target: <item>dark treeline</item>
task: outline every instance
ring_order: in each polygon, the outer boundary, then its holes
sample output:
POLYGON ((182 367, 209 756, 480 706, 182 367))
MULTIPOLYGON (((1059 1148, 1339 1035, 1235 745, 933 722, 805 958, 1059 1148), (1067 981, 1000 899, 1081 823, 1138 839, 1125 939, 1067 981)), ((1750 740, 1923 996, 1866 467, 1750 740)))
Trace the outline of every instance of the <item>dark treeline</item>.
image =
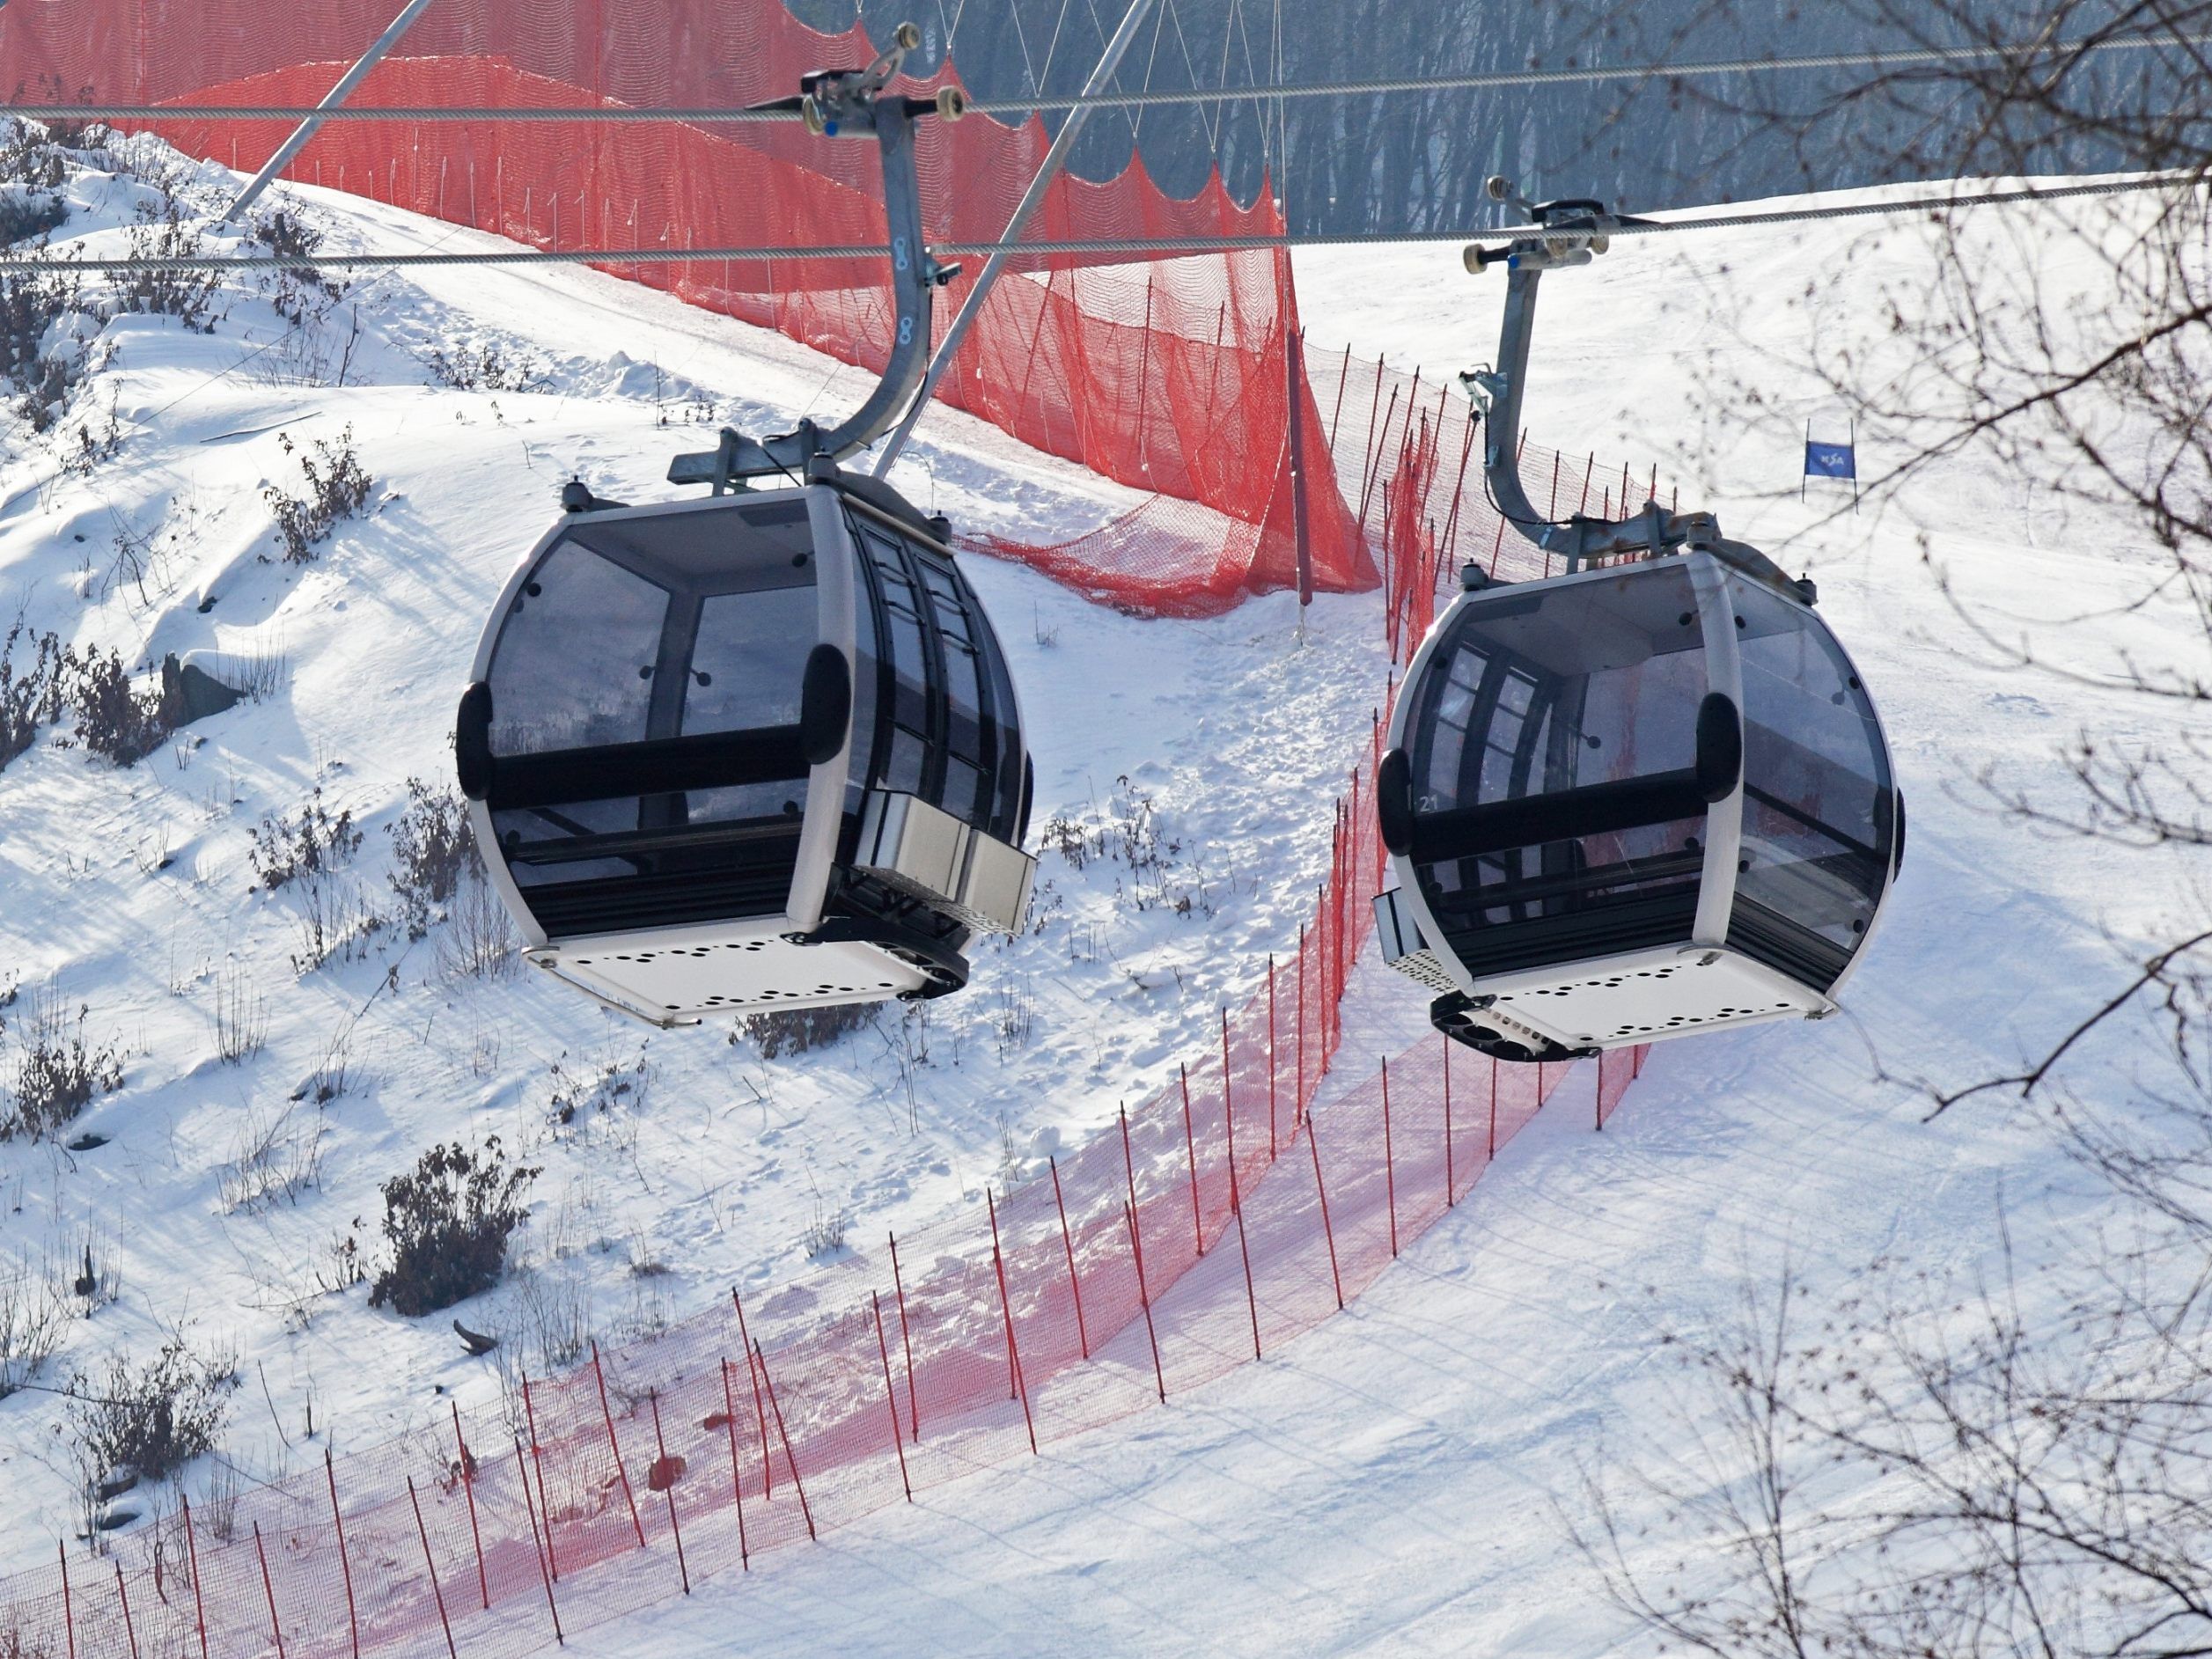
MULTIPOLYGON (((1490 172, 1512 173, 1535 195, 1598 195, 1633 209, 1706 203, 1974 170, 1972 141, 1942 77, 1930 77, 1923 97, 1892 76, 1875 97, 1856 92, 1870 77, 1842 69, 1627 82, 1532 91, 1466 91, 1099 113, 1077 146, 1074 170, 1093 179, 1119 172, 1136 148, 1160 184, 1178 195, 1196 190, 1215 161, 1240 202, 1271 178, 1295 230, 1336 232, 1449 228, 1493 222, 1481 184, 1490 172)), ((1672 65, 1976 40, 2019 42, 2054 25, 2050 6, 2037 0, 1979 0, 1973 6, 1918 7, 1891 0, 1834 0, 1811 5, 1741 0, 1158 0, 1119 77, 1124 89, 1315 82, 1590 65, 1672 65)), ((1074 92, 1089 74, 1125 0, 861 0, 857 9, 878 40, 905 17, 923 26, 925 68, 951 50, 964 79, 980 98, 1074 92)), ((2076 68, 2122 99, 2172 96, 2137 55, 2119 54, 2076 68)), ((2076 38, 2126 14, 2140 27, 2141 4, 2088 7, 2063 1, 2062 35, 2076 38)), ((2033 158, 2039 172, 2088 172, 2115 162, 2082 144, 2054 143, 2033 158)), ((790 0, 796 13, 819 28, 849 25, 856 0, 790 0)))

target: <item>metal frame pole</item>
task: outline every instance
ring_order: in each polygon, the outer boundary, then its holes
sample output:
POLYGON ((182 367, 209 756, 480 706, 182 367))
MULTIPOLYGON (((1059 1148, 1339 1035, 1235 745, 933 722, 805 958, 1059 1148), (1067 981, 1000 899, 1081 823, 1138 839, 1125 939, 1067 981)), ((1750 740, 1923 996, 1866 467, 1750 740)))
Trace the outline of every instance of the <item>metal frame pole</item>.
POLYGON ((432 0, 409 0, 384 32, 320 100, 317 112, 301 122, 224 210, 224 220, 236 221, 261 195, 320 129, 324 119, 322 112, 342 105, 368 73, 384 58, 427 8, 432 0))
MULTIPOLYGON (((884 478, 896 461, 987 297, 1011 254, 1003 247, 990 256, 952 320, 931 359, 910 407, 884 447, 872 475, 884 478)), ((1069 112, 999 239, 1005 244, 1016 241, 1039 205, 1095 106, 1084 101, 1069 112)), ((1102 94, 1150 8, 1152 0, 1133 0, 1079 96, 1087 100, 1102 94)))

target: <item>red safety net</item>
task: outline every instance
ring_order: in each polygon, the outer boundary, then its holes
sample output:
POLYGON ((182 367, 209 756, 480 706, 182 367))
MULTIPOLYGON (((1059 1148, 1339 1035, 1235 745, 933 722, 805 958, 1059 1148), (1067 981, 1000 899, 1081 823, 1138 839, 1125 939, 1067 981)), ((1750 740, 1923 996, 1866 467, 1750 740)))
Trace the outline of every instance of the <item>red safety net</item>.
MULTIPOLYGON (((1137 526, 1109 528, 1084 585, 1102 598, 1152 613, 1204 614, 1297 580, 1300 539, 1319 591, 1361 591, 1374 584, 1373 563, 1341 501, 1322 488, 1298 500, 1290 429, 1318 455, 1319 418, 1295 371, 1296 305, 1285 255, 1260 251, 1123 265, 1091 255, 1024 258, 993 291, 938 394, 1038 447, 1157 495, 1137 526)), ((307 146, 286 173, 546 247, 856 245, 885 238, 875 144, 812 138, 797 125, 331 124, 307 146)), ((858 26, 841 36, 812 32, 771 2, 708 6, 696 0, 457 0, 431 8, 349 100, 363 106, 736 106, 790 93, 807 70, 866 63, 873 51, 858 26)), ((383 0, 273 8, 229 0, 19 0, 0 13, 0 70, 26 88, 175 103, 312 105, 386 21, 383 0)), ((702 306, 774 327, 852 363, 881 366, 892 319, 880 261, 632 266, 626 273, 702 306)), ((976 114, 955 124, 923 121, 917 147, 932 239, 996 239, 1048 145, 1039 120, 1012 128, 976 114)), ((1170 198, 1135 164, 1103 184, 1057 177, 1026 233, 1033 239, 1253 234, 1282 228, 1271 196, 1239 209, 1215 177, 1190 200, 1170 198)), ((154 128, 179 148, 251 170, 275 150, 288 124, 179 121, 154 128)), ((1003 541, 996 548, 1064 569, 1069 560, 1003 541)), ((940 331, 966 292, 965 275, 943 291, 940 331)))

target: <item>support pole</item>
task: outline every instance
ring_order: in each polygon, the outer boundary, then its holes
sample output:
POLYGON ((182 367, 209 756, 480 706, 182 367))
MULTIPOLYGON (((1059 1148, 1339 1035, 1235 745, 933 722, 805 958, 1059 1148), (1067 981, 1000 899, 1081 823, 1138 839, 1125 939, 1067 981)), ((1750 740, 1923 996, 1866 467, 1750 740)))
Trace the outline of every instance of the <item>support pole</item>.
POLYGON ((1180 1083, 1182 1111, 1186 1131, 1190 1194, 1195 1253, 1201 1259, 1204 1253, 1204 1247, 1194 1150, 1194 1138, 1187 1068, 1179 1062, 1179 1076, 1180 1083))
POLYGON ((1381 1061, 1381 1085, 1382 1115, 1385 1154, 1386 1207, 1392 1254, 1394 1259, 1399 1253, 1399 1247, 1394 1186, 1394 1167, 1387 1061, 1386 1056, 1381 1061))
POLYGON ((1072 1240, 1064 1205, 1064 1199, 1055 1158, 1048 1158, 1058 1214, 1063 1234, 1063 1244, 1069 1275, 1082 1357, 1086 1360, 1090 1357, 1086 1328, 1082 1306, 1080 1284, 1072 1248, 1072 1240))
MULTIPOLYGON (((1287 301, 1290 290, 1286 279, 1280 289, 1278 302, 1284 312, 1283 333, 1287 387, 1287 444, 1298 599, 1302 610, 1311 605, 1314 591, 1306 489, 1304 441, 1301 416, 1303 327, 1294 334, 1290 326, 1287 301)), ((1287 279, 1289 259, 1287 250, 1282 257, 1287 279)))
POLYGON ((802 1509, 802 1513, 811 1540, 816 1539, 817 1534, 788 1435, 788 1431, 766 1362, 764 1351, 756 1343, 752 1354, 761 1380, 766 1386, 768 1399, 776 1421, 779 1437, 783 1446, 792 1482, 802 1509))
MULTIPOLYGON (((326 1445, 326 1473, 332 1509, 336 1544, 348 1607, 349 1633, 353 1659, 361 1659, 357 1613, 346 1545, 342 1517, 334 1482, 334 1464, 330 1448, 326 1445)), ((527 1472, 522 1471, 525 1492, 527 1488, 527 1472)))
POLYGON ((1135 1207, 1131 1204, 1124 1208, 1131 1241, 1133 1259, 1140 1292, 1140 1304, 1144 1315, 1150 1347, 1155 1369, 1157 1396, 1162 1404, 1166 1400, 1164 1375, 1145 1278, 1142 1256, 1140 1229, 1135 1207))
POLYGON ((732 1298, 740 1326, 741 1341, 745 1344, 755 1405, 763 1464, 763 1500, 772 1500, 772 1464, 767 1432, 767 1413, 762 1398, 761 1370, 754 1362, 755 1347, 750 1340, 738 1291, 733 1286, 732 1298))
POLYGON ((871 1292, 871 1302, 879 1345, 879 1353, 886 1393, 886 1404, 891 1421, 893 1445, 900 1473, 902 1486, 907 1501, 913 1502, 913 1493, 904 1453, 904 1438, 899 1420, 894 1389, 888 1361, 887 1346, 881 1311, 879 1294, 871 1292))
MULTIPOLYGON (((530 1436, 532 1460, 538 1479, 538 1506, 544 1516, 547 1561, 553 1579, 558 1582, 559 1571, 552 1530, 554 1516, 544 1479, 543 1455, 535 1422, 530 1381, 525 1369, 521 1374, 526 1422, 530 1436)), ((354 1659, 360 1659, 357 1646, 354 1659)))
POLYGON ((609 1406, 599 1353, 594 1340, 592 1344, 592 1368, 616 1473, 624 1492, 639 1547, 643 1548, 646 1543, 633 1493, 621 1455, 609 1406))
POLYGON ((413 1480, 410 1474, 407 1479, 407 1486, 415 1516, 418 1524, 418 1534, 425 1558, 426 1567, 449 1651, 449 1659, 459 1659, 428 1540, 427 1532, 413 1480))
MULTIPOLYGON (((57 1538, 57 1556, 60 1567, 67 1659, 76 1659, 76 1650, 71 1591, 67 1563, 66 1544, 57 1538)), ((279 1659, 282 1659, 281 1636, 279 1641, 279 1659)), ((255 1528, 257 1545, 259 1538, 257 1523, 255 1528)))
POLYGON ((536 1555, 558 1646, 565 1646, 565 1638, 560 1624, 547 1561, 550 1537, 548 1524, 541 1547, 537 1507, 531 1494, 526 1459, 521 1440, 518 1435, 514 1441, 520 1481, 525 1501, 525 1507, 533 1533, 533 1552, 536 1555))
POLYGON ((183 1525, 187 1548, 187 1564, 192 1578, 195 1600, 195 1624, 202 1659, 209 1659, 209 1647, 206 1626, 203 1592, 196 1557, 196 1545, 194 1537, 188 1496, 180 1496, 183 1525))
POLYGON ((459 1415, 457 1400, 449 1400, 455 1431, 460 1477, 466 1495, 471 1524, 472 1537, 479 1570, 481 1602, 484 1610, 489 1607, 488 1582, 474 1492, 474 1462, 467 1448, 459 1415))
POLYGON ((1308 1141, 1315 1177, 1320 1212, 1331 1266, 1333 1281, 1338 1310, 1341 1311, 1345 1304, 1337 1254, 1334 1248, 1333 1235, 1319 1154, 1315 1119, 1309 1117, 1306 1127, 1308 1141))
POLYGON ((129 1604, 127 1586, 121 1564, 119 1559, 114 1562, 117 1582, 118 1597, 128 1641, 131 1659, 139 1659, 139 1649, 129 1604))
POLYGON ((1030 1402, 1020 1364, 1015 1330, 1010 1310, 1010 1301, 996 1218, 995 1203, 987 1187, 987 1202, 992 1231, 994 1269, 1001 1296, 1009 1362, 1016 1393, 1022 1406, 1026 1430, 1033 1455, 1037 1455, 1038 1450, 1030 1402))
MULTIPOLYGON (((317 112, 326 111, 342 106, 369 72, 384 58, 429 5, 431 0, 409 0, 383 33, 320 101, 317 112)), ((224 219, 235 222, 260 196, 319 130, 324 118, 319 112, 301 122, 225 209, 224 219)))
POLYGON ((725 1400, 724 1423, 731 1454, 733 1486, 740 1545, 741 1567, 749 1572, 749 1546, 744 1516, 741 1473, 737 1442, 734 1398, 729 1378, 730 1364, 725 1356, 718 1360, 725 1400))
POLYGON ((915 1389, 913 1355, 901 1278, 896 1250, 895 1235, 887 1234, 890 1248, 890 1258, 894 1277, 894 1288, 899 1313, 909 1403, 909 1434, 914 1442, 918 1444, 918 1398, 915 1389))
POLYGON ((1260 1329, 1257 1318, 1256 1296, 1245 1221, 1242 1213, 1238 1184, 1233 1164, 1231 1171, 1231 1209, 1237 1226, 1239 1246, 1247 1292, 1248 1310, 1250 1313, 1255 1362, 1262 1358, 1260 1329))
POLYGON ((253 1534, 272 1627, 276 1659, 285 1659, 280 1623, 274 1597, 273 1583, 257 1519, 253 1523, 253 1534))
MULTIPOLYGON (((1007 245, 1017 241, 1046 194, 1095 106, 1089 102, 1105 91, 1151 5, 1151 0, 1133 0, 1079 96, 1084 100, 1068 114, 998 240, 1007 245)), ((886 443, 872 471, 875 477, 886 476, 902 451, 915 424, 1012 253, 1003 246, 989 257, 935 350, 910 407, 886 443)))
POLYGON ((670 1459, 665 1447, 658 1401, 658 1390, 649 1391, 649 1399, 656 1439, 656 1460, 652 1479, 665 1482, 661 1488, 667 1505, 683 1592, 687 1597, 691 1593, 687 1567, 673 1494, 677 1471, 670 1459))

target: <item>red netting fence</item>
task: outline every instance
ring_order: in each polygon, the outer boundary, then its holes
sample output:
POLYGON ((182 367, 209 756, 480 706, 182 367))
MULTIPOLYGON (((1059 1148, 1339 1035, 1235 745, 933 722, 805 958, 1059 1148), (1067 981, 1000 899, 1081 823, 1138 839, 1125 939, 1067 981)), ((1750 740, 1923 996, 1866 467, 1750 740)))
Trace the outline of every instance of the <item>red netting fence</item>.
MULTIPOLYGON (((1095 256, 1021 259, 993 292, 938 395, 1040 448, 1159 497, 1079 561, 1091 590, 1134 609, 1202 615, 1297 579, 1290 429, 1318 456, 1319 416, 1289 371, 1297 318, 1286 256, 1263 251, 1121 264, 1095 256)), ((326 126, 286 173, 547 248, 868 244, 885 235, 874 144, 811 138, 798 125, 435 124, 326 126)), ((771 3, 707 6, 695 0, 452 0, 431 9, 352 97, 358 105, 732 106, 789 94, 809 69, 864 63, 873 52, 861 32, 819 35, 771 3)), ((338 0, 279 9, 225 0, 20 0, 0 13, 0 70, 25 88, 176 103, 313 104, 386 20, 383 0, 338 0)), ((892 321, 879 261, 634 266, 627 273, 702 306, 768 326, 852 363, 881 365, 892 321)), ((996 239, 1048 143, 1039 120, 1012 128, 976 114, 959 123, 923 122, 918 152, 933 240, 996 239)), ((1027 233, 1033 239, 1239 234, 1282 229, 1270 196, 1240 209, 1214 177, 1196 197, 1171 199, 1135 164, 1105 183, 1057 177, 1027 233)), ((1373 565, 1341 503, 1322 488, 1303 508, 1313 584, 1324 591, 1372 586, 1373 565)), ((156 128, 184 151, 254 169, 283 141, 287 123, 180 121, 156 128)), ((980 261, 943 292, 937 327, 947 324, 980 261)))
MULTIPOLYGON (((1340 999, 1368 934, 1384 859, 1372 825, 1372 745, 1337 806, 1329 869, 1294 952, 1265 964, 1242 1005, 1222 1011, 1219 1040, 1068 1160, 957 1216, 741 1303, 736 1300, 555 1378, 527 1378, 500 1405, 430 1420, 412 1434, 242 1494, 216 1514, 180 1512, 115 1544, 112 1555, 0 1580, 0 1651, 48 1655, 344 1655, 370 1651, 525 1654, 555 1635, 635 1611, 769 1550, 1183 1392, 1282 1344, 1345 1304, 1467 1192, 1496 1152, 1568 1079, 1569 1066, 1500 1067, 1435 1038, 1389 1060, 1372 1079, 1328 1096, 1322 1086, 1341 1045, 1340 999)), ((1585 1107, 1601 1127, 1641 1061, 1640 1050, 1604 1056, 1585 1107)))

